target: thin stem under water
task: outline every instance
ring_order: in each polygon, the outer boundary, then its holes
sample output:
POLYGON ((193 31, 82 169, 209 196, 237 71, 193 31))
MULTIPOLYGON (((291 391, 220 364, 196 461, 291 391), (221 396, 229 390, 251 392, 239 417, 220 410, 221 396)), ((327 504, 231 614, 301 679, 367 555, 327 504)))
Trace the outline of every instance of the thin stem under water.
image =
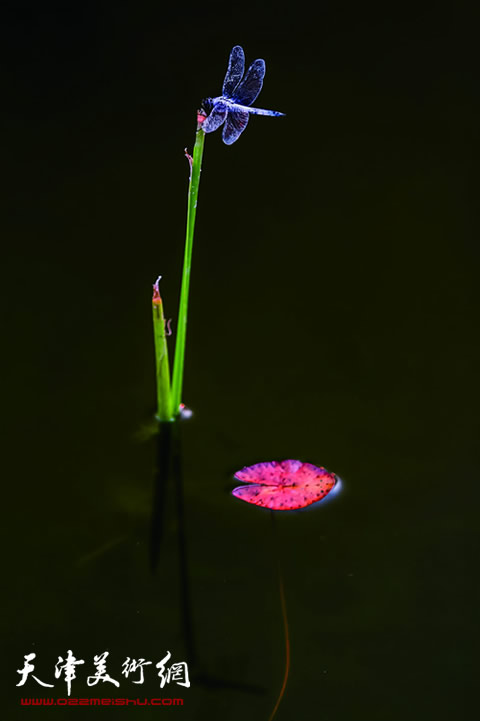
POLYGON ((271 514, 272 524, 274 532, 275 546, 277 558, 277 568, 279 588, 282 616, 284 629, 285 647, 285 667, 282 685, 277 700, 268 720, 272 721, 279 707, 285 692, 289 675, 290 663, 290 645, 288 619, 282 571, 281 569, 280 556, 278 549, 277 534, 274 513, 272 510, 271 514))

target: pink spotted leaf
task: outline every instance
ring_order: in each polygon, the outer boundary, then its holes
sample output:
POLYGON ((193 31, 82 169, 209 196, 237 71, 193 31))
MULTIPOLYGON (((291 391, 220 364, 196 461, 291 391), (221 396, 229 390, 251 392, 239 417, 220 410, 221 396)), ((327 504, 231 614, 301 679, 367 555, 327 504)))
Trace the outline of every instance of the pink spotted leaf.
POLYGON ((242 469, 235 474, 236 479, 248 485, 237 487, 232 491, 233 495, 242 500, 256 505, 274 510, 290 510, 299 509, 320 501, 333 489, 337 481, 337 475, 328 472, 325 468, 295 460, 286 460, 279 462, 274 461, 259 463, 242 469))

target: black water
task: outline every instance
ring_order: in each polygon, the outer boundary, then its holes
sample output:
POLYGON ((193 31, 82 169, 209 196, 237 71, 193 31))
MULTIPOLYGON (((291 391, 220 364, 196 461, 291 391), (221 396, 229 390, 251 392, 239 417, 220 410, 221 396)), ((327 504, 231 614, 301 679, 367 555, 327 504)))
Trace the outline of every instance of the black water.
POLYGON ((20 697, 66 697, 66 682, 54 679, 53 666, 69 650, 85 662, 72 685, 72 697, 183 697, 183 708, 35 709, 38 719, 153 718, 223 721, 267 720, 280 688, 284 666, 284 642, 275 560, 280 554, 290 623, 292 670, 277 721, 464 721, 477 719, 474 629, 477 613, 476 415, 477 259, 475 165, 479 108, 478 79, 473 70, 474 18, 463 13, 386 12, 380 16, 331 4, 312 17, 299 5, 239 11, 224 5, 161 8, 148 3, 116 4, 115 11, 90 6, 9 8, 4 26, 4 167, 6 172, 2 278, 4 326, 3 456, 4 500, 4 703, 8 719, 25 719, 20 697), (175 322, 181 269, 188 167, 182 151, 193 144, 196 106, 203 96, 219 91, 229 49, 242 42, 249 60, 265 56, 268 76, 258 104, 287 112, 287 119, 253 118, 239 142, 227 149, 216 134, 207 138, 195 240, 184 398, 195 414, 160 451, 145 431, 155 405, 150 305, 152 283, 160 273, 166 313, 175 322), (232 499, 233 473, 246 464, 293 457, 325 466, 343 478, 342 493, 314 510, 278 516, 275 538, 268 513, 232 499), (170 650, 174 661, 190 660, 191 688, 169 685, 161 693, 153 665, 146 668, 143 687, 120 675, 126 656, 159 662, 170 650), (122 684, 86 687, 95 655, 109 650, 108 672, 122 684), (16 689, 24 654, 37 653, 35 675, 56 687, 44 690, 31 679, 16 689), (171 453, 166 483, 157 483, 167 447, 171 453))

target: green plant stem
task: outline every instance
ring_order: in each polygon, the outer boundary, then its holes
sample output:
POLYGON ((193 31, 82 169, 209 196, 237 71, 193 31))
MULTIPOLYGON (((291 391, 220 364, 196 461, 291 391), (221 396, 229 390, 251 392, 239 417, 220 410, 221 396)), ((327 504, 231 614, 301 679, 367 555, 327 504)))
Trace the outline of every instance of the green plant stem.
POLYGON ((186 237, 182 281, 178 319, 172 382, 172 402, 173 414, 175 418, 180 412, 180 405, 182 401, 182 392, 187 323, 188 303, 194 231, 199 186, 205 134, 200 124, 196 133, 196 138, 191 165, 188 199, 186 237))
POLYGON ((172 420, 172 400, 170 384, 170 376, 165 321, 163 309, 163 304, 159 290, 159 277, 154 285, 152 301, 152 307, 154 334, 155 357, 156 365, 157 397, 157 420, 163 422, 172 420))

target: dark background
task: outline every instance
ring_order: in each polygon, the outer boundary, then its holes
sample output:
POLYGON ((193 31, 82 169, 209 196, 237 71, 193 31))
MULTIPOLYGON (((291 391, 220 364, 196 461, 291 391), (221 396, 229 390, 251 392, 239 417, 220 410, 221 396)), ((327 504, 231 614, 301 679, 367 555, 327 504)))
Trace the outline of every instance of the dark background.
MULTIPOLYGON (((24 654, 36 652, 36 675, 52 683, 54 663, 69 650, 86 661, 72 687, 72 696, 158 696, 160 688, 152 666, 142 687, 120 677, 125 656, 159 661, 170 650, 175 661, 188 657, 181 589, 175 496, 167 492, 164 534, 156 573, 148 568, 156 442, 142 431, 152 418, 155 395, 150 303, 152 282, 161 273, 165 308, 175 330, 183 248, 188 168, 182 149, 193 147, 196 109, 203 96, 219 94, 231 46, 243 44, 248 61, 264 56, 268 74, 257 106, 285 111, 286 119, 255 117, 236 145, 224 147, 219 131, 206 139, 194 250, 184 395, 195 416, 182 425, 185 542, 196 654, 191 689, 169 686, 162 695, 185 697, 183 709, 36 709, 35 718, 169 718, 243 721, 268 718, 282 682, 284 645, 276 571, 276 552, 281 556, 290 625, 293 665, 277 721, 473 721, 479 718, 475 688, 477 536, 475 435, 478 235, 476 230, 479 93, 475 61, 479 20, 462 5, 375 10, 361 3, 271 4, 13 3, 2 8, 2 241, 3 387, 4 573, 8 579, 4 613, 5 708, 9 719, 24 719, 19 697, 51 695, 32 680, 15 689, 24 654), (278 515, 276 537, 268 513, 232 499, 232 474, 246 464, 293 457, 327 467, 343 478, 342 493, 313 511, 278 515), (109 649, 108 671, 122 685, 87 688, 93 656, 109 649)), ((58 679, 52 696, 64 696, 66 685, 58 679)))

